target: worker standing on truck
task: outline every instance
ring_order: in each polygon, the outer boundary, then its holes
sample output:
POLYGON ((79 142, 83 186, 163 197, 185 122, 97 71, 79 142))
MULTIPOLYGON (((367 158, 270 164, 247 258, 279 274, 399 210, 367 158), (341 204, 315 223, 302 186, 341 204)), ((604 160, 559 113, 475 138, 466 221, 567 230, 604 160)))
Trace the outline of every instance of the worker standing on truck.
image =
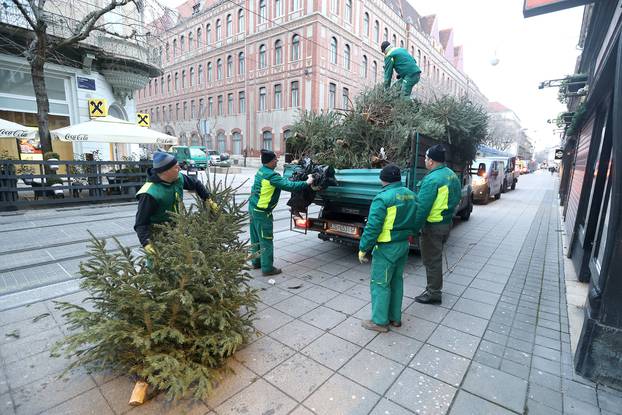
POLYGON ((260 256, 253 259, 252 264, 254 269, 261 268, 263 276, 278 275, 282 270, 273 266, 273 219, 272 212, 278 203, 281 190, 290 191, 301 190, 313 183, 313 178, 310 174, 306 182, 295 182, 284 179, 281 175, 274 171, 278 161, 277 155, 273 151, 261 149, 261 162, 263 166, 256 173, 249 200, 251 248, 252 253, 260 252, 260 256))
POLYGON ((381 52, 385 55, 384 66, 384 87, 388 89, 391 85, 391 81, 394 69, 397 74, 397 78, 402 90, 403 95, 409 97, 414 86, 419 82, 421 71, 414 57, 410 55, 406 49, 393 46, 390 42, 384 41, 381 45, 381 52))
POLYGON ((445 149, 440 145, 435 145, 427 150, 425 158, 425 166, 429 171, 421 182, 420 188, 417 194, 417 200, 418 208, 415 216, 414 231, 416 236, 421 229, 420 246, 422 261, 426 269, 427 283, 426 290, 414 300, 420 303, 442 303, 442 257, 444 244, 448 239, 455 209, 461 198, 461 188, 460 181, 455 173, 445 165, 445 149))
POLYGON ((401 327, 401 312, 403 292, 403 273, 409 250, 409 237, 412 233, 415 214, 417 207, 414 193, 403 185, 401 181, 401 172, 398 166, 392 164, 383 168, 380 174, 380 179, 384 188, 373 199, 365 228, 359 244, 359 261, 363 263, 368 262, 367 253, 372 250, 372 257, 370 287, 372 310, 371 320, 362 321, 362 326, 367 329, 387 333, 389 324, 395 327, 401 327))

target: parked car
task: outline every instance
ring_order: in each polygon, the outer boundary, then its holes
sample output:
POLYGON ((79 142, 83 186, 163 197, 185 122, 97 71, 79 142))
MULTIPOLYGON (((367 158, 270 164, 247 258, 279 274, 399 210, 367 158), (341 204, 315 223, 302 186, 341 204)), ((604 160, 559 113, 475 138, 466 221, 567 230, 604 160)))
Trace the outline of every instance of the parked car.
POLYGON ((191 146, 191 148, 194 148, 199 149, 205 153, 208 157, 209 164, 210 166, 215 165, 221 161, 221 157, 220 153, 216 150, 209 149, 205 146, 191 146))
POLYGON ((473 161, 472 167, 472 179, 473 199, 486 205, 492 196, 496 199, 501 198, 505 167, 503 161, 490 158, 484 158, 473 161))
POLYGON ((489 159, 493 159, 504 163, 503 178, 502 189, 502 193, 515 189, 520 173, 516 171, 516 157, 496 157, 489 157, 489 159))
POLYGON ((526 161, 524 160, 517 160, 516 163, 516 172, 517 170, 519 174, 527 174, 529 173, 529 169, 526 161))
POLYGON ((207 160, 206 153, 198 147, 192 146, 174 146, 168 151, 175 156, 179 164, 182 169, 187 169, 192 163, 196 168, 200 168, 204 169, 207 165, 207 160))

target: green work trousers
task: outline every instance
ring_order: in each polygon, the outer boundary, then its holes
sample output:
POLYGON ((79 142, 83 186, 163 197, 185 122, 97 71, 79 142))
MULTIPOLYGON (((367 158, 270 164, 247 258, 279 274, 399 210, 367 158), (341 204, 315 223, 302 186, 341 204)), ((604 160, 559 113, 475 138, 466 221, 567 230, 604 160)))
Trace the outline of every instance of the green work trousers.
POLYGON ((442 277, 443 273, 442 257, 444 244, 447 240, 451 229, 451 224, 436 224, 426 223, 423 228, 420 240, 420 247, 422 262, 426 269, 427 285, 426 289, 431 294, 436 294, 440 295, 442 289, 443 281, 442 277))
POLYGON ((401 311, 403 295, 403 271, 408 257, 409 249, 409 245, 408 241, 398 242, 380 243, 374 249, 372 255, 370 289, 371 293, 372 315, 372 320, 375 324, 382 325, 389 324, 390 321, 401 322, 401 311))
POLYGON ((411 95, 413 87, 419 82, 420 78, 420 73, 417 73, 413 75, 408 75, 399 79, 400 82, 403 95, 408 97, 411 95))
POLYGON ((250 208, 250 218, 251 253, 256 254, 259 250, 260 256, 253 259, 253 266, 261 266, 262 273, 272 271, 273 267, 273 217, 271 212, 267 212, 250 208))

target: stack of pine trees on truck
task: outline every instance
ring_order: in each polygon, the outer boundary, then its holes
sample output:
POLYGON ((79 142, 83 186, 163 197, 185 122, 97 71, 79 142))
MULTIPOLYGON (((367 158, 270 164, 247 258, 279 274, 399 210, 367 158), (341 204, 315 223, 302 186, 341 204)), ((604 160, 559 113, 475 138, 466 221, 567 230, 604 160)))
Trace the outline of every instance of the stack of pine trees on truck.
POLYGON ((306 231, 317 231, 321 239, 357 245, 363 230, 372 200, 382 187, 379 178, 380 168, 392 162, 402 168, 402 180, 407 187, 417 193, 417 185, 426 173, 424 161, 425 153, 429 147, 440 143, 447 149, 447 165, 456 172, 462 183, 462 198, 455 214, 468 221, 472 209, 470 165, 476 155, 477 147, 487 136, 488 117, 485 109, 464 97, 443 96, 426 103, 403 97, 398 89, 385 89, 379 86, 357 95, 350 109, 319 113, 303 112, 293 126, 294 136, 287 141, 287 150, 295 161, 285 166, 285 176, 293 180, 303 180, 309 172, 321 176, 321 187, 311 194, 293 196, 288 204, 292 207, 292 223, 294 227, 306 231), (312 202, 322 207, 317 218, 306 215, 306 206, 312 202))

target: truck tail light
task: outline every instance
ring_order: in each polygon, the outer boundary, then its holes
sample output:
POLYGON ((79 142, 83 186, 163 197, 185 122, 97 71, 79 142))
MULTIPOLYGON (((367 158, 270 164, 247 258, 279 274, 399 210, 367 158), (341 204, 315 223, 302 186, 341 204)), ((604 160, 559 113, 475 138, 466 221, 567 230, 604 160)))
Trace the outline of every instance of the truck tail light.
POLYGON ((295 220, 294 218, 295 226, 298 228, 307 229, 311 227, 311 222, 309 219, 297 218, 295 220))

